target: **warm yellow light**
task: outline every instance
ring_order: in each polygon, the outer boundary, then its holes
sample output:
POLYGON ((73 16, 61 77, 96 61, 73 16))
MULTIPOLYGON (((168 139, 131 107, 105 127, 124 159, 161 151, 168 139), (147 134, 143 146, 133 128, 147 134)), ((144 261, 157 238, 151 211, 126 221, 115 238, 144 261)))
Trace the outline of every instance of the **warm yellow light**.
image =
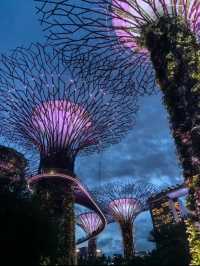
POLYGON ((52 170, 48 173, 51 175, 55 174, 56 173, 52 170))

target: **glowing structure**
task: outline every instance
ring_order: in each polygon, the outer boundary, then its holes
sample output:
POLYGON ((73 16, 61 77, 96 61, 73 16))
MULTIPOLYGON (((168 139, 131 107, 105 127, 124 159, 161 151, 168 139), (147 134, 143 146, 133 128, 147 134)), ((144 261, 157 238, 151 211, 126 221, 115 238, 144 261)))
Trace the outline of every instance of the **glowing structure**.
POLYGON ((163 225, 180 223, 187 219, 188 215, 188 211, 180 199, 180 197, 182 197, 188 195, 188 188, 183 184, 176 184, 178 185, 172 187, 168 187, 167 189, 162 190, 158 193, 150 198, 148 202, 151 215, 152 221, 154 228, 155 231, 159 231, 162 227, 163 225))
POLYGON ((98 214, 97 214, 94 212, 87 212, 79 215, 78 216, 76 220, 76 222, 85 232, 88 236, 89 240, 88 241, 88 256, 91 258, 96 258, 97 247, 96 240, 96 236, 94 236, 93 238, 94 233, 96 235, 97 233, 97 232, 101 231, 102 225, 103 227, 102 221, 98 214))
MULTIPOLYGON (((103 186, 97 190, 93 191, 94 196, 104 212, 108 217, 112 217, 113 220, 118 223, 121 229, 122 237, 123 239, 124 255, 126 259, 131 259, 132 256, 133 258, 134 252, 133 225, 134 221, 138 214, 148 209, 148 198, 157 191, 153 185, 137 182, 131 182, 119 183, 121 182, 114 182, 103 186)), ((111 223, 111 219, 109 218, 109 219, 111 223)))
POLYGON ((34 44, 29 49, 17 48, 11 56, 1 56, 1 86, 6 92, 1 94, 2 100, 1 108, 6 114, 7 127, 12 131, 17 142, 25 147, 37 150, 40 154, 40 162, 39 173, 33 176, 29 182, 30 186, 40 195, 42 204, 49 211, 49 215, 58 223, 61 229, 60 236, 60 249, 58 253, 62 260, 61 264, 70 265, 74 264, 75 241, 74 236, 74 201, 83 204, 87 207, 92 208, 99 214, 105 227, 105 217, 90 196, 77 179, 74 173, 74 162, 77 155, 81 153, 88 153, 97 151, 119 142, 124 135, 134 125, 134 118, 133 113, 138 109, 133 105, 134 97, 130 87, 130 93, 127 97, 106 93, 107 83, 99 81, 83 80, 64 65, 62 55, 55 51, 39 44, 34 44), (8 98, 5 102, 6 94, 8 98))
MULTIPOLYGON (((115 62, 113 72, 119 72, 124 81, 129 74, 138 84, 140 92, 148 92, 158 83, 164 95, 164 102, 169 113, 169 118, 180 161, 182 165, 185 179, 190 189, 188 200, 188 205, 193 212, 193 216, 190 222, 192 228, 196 221, 200 221, 200 204, 199 200, 200 180, 200 154, 199 150, 200 138, 199 112, 200 52, 199 46, 200 28, 200 0, 163 1, 157 0, 150 1, 138 0, 100 0, 78 1, 77 5, 71 0, 60 1, 36 0, 38 12, 41 16, 41 21, 46 30, 50 30, 49 41, 52 45, 56 45, 66 52, 72 51, 82 56, 88 52, 95 55, 94 63, 98 71, 91 66, 92 74, 97 75, 99 70, 101 75, 111 69, 111 65, 115 62), (103 64, 101 56, 105 59, 103 64)), ((194 255, 191 264, 200 265, 200 255, 194 255)), ((192 231, 198 231, 194 227, 192 231)))

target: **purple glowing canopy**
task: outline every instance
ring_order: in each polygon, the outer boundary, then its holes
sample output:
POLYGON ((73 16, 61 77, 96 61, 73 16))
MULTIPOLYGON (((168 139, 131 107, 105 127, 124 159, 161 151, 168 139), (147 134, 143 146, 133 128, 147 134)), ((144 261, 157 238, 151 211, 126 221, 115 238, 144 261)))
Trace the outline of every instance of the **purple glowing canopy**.
MULTIPOLYGON (((143 46, 143 40, 140 40, 140 34, 144 27, 157 22, 162 16, 178 17, 185 22, 188 27, 196 36, 199 41, 200 37, 200 0, 147 0, 81 0, 77 1, 71 0, 35 0, 36 4, 37 13, 43 29, 47 31, 48 41, 51 45, 62 49, 66 55, 73 55, 76 62, 79 58, 89 54, 91 58, 80 65, 81 70, 88 72, 90 66, 89 72, 93 75, 102 76, 107 76, 107 79, 114 81, 114 77, 119 77, 121 84, 127 84, 127 79, 131 78, 130 82, 135 82, 135 86, 137 91, 142 94, 148 94, 155 90, 156 86, 156 81, 154 69, 152 66, 148 51, 143 46), (90 62, 93 62, 92 67, 90 62)), ((112 84, 109 88, 117 89, 112 84)), ((124 86, 123 91, 127 91, 124 86)))
MULTIPOLYGON (((156 89, 156 81, 154 69, 152 66, 148 50, 143 46, 143 42, 140 38, 144 27, 157 22, 162 16, 177 17, 186 23, 188 27, 196 36, 198 41, 200 37, 200 0, 121 0, 81 0, 77 1, 71 0, 35 0, 38 17, 44 30, 47 31, 48 41, 51 45, 63 50, 65 55, 73 55, 75 62, 84 56, 86 56, 85 62, 79 66, 82 70, 97 76, 107 76, 107 80, 120 79, 120 84, 127 84, 127 81, 130 77, 130 82, 135 82, 135 86, 137 91, 142 94, 149 94, 156 89), (87 58, 88 54, 90 58, 87 58)), ((111 84, 110 89, 117 90, 115 85, 111 84)), ((124 86, 123 91, 127 91, 124 86)))
POLYGON ((137 199, 131 198, 126 198, 122 199, 117 199, 110 202, 108 208, 109 209, 111 214, 115 219, 116 220, 132 220, 135 218, 136 214, 140 212, 141 208, 140 203, 137 199))
POLYGON ((193 33, 200 37, 200 1, 196 0, 181 0, 177 1, 163 0, 165 1, 157 0, 150 1, 140 0, 112 0, 112 14, 113 18, 112 21, 114 29, 121 43, 126 47, 148 54, 148 51, 140 46, 138 41, 140 36, 141 27, 155 21, 160 17, 164 15, 165 16, 175 17, 177 16, 183 19, 193 33))
POLYGON ((97 46, 99 50, 99 54, 102 54, 101 47, 106 53, 110 42, 110 49, 116 48, 119 54, 116 35, 120 41, 126 48, 128 47, 137 52, 148 53, 146 49, 144 49, 137 43, 143 26, 154 22, 162 16, 177 17, 181 18, 188 26, 191 31, 199 38, 200 34, 200 0, 110 0, 81 0, 77 1, 71 0, 35 0, 38 13, 41 23, 45 30, 49 31, 48 39, 51 44, 62 47, 66 50, 79 52, 82 50, 94 51, 98 53, 97 46))
POLYGON ((81 136, 88 131, 92 130, 92 123, 90 119, 89 115, 85 109, 81 105, 70 102, 66 100, 57 100, 53 101, 48 101, 43 103, 35 108, 31 117, 32 123, 44 134, 48 127, 48 130, 54 139, 58 138, 58 142, 63 146, 65 146, 65 141, 71 142, 79 137, 81 140, 81 136))
POLYGON ((13 134, 15 140, 25 147, 34 148, 44 156, 51 154, 65 153, 62 157, 69 157, 72 162, 78 153, 96 152, 120 141, 125 134, 135 123, 135 114, 137 110, 137 100, 134 93, 134 87, 132 83, 127 89, 127 96, 111 93, 108 89, 110 85, 109 81, 102 79, 95 80, 91 77, 86 76, 80 72, 73 69, 63 62, 63 54, 47 46, 39 44, 33 44, 28 48, 18 48, 9 56, 1 56, 0 82, 2 86, 1 101, 1 109, 7 113, 6 125, 13 134))
POLYGON ((93 233, 97 231, 101 228, 103 227, 102 219, 100 217, 97 213, 93 212, 87 212, 80 214, 77 218, 77 223, 88 235, 92 235, 93 233))
POLYGON ((112 182, 101 187, 91 192, 91 193, 98 203, 108 220, 108 222, 113 222, 114 220, 120 223, 128 222, 132 223, 138 214, 148 209, 148 200, 156 191, 157 193, 157 188, 152 184, 129 180, 125 180, 124 182, 112 182))

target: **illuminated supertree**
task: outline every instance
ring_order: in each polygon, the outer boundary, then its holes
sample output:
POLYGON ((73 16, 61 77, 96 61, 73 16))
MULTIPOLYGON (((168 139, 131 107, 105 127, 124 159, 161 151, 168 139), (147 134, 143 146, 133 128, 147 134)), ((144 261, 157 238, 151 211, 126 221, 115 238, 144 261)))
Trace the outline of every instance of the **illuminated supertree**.
POLYGON ((94 258, 96 257, 97 249, 96 236, 103 226, 102 221, 98 214, 97 214, 94 212, 85 212, 87 213, 83 213, 77 216, 76 223, 84 230, 88 237, 88 254, 90 258, 94 258))
POLYGON ((30 187, 36 190, 44 206, 52 217, 61 224, 61 241, 59 253, 63 260, 62 264, 73 265, 75 248, 74 233, 74 187, 79 187, 79 192, 75 191, 79 201, 89 207, 94 204, 105 225, 105 218, 90 197, 90 205, 86 200, 87 193, 81 186, 74 173, 74 164, 76 156, 80 154, 95 152, 106 148, 112 144, 118 143, 125 134, 134 124, 134 113, 137 109, 133 102, 135 98, 131 86, 129 95, 125 97, 108 93, 107 86, 105 82, 90 79, 84 80, 80 78, 62 63, 62 55, 53 50, 39 44, 36 44, 27 49, 18 47, 10 56, 1 56, 1 84, 2 90, 1 97, 1 110, 7 114, 7 127, 12 131, 16 141, 26 148, 36 149, 40 154, 40 160, 39 173, 32 177, 29 182, 30 187))
MULTIPOLYGON (((158 0, 98 0, 78 1, 76 5, 73 0, 35 0, 37 4, 37 10, 45 29, 49 31, 48 38, 49 43, 63 49, 66 53, 71 51, 80 56, 84 55, 88 52, 95 55, 94 63, 100 72, 108 71, 113 61, 117 62, 114 69, 115 72, 120 72, 123 80, 130 74, 137 82, 136 76, 139 80, 139 90, 145 92, 144 87, 147 91, 154 86, 156 81, 164 94, 164 102, 169 113, 169 118, 179 157, 184 173, 185 180, 191 190, 188 199, 188 205, 193 212, 193 216, 189 226, 194 227, 195 221, 200 221, 200 204, 199 200, 200 180, 200 151, 199 147, 200 139, 199 111, 200 51, 199 46, 200 26, 200 4, 199 0, 162 1, 158 0), (107 63, 101 64, 102 57, 107 63), (95 61, 100 61, 97 65, 95 61)), ((200 262, 200 255, 195 255, 191 247, 192 263, 199 266, 200 262)), ((93 74, 99 72, 92 67, 93 74)), ((193 238, 193 243, 198 242, 193 238)), ((195 232, 199 230, 193 228, 195 232)))
POLYGON ((131 259, 135 253, 134 248, 133 225, 135 218, 142 212, 148 209, 148 200, 150 196, 157 191, 155 187, 151 184, 131 181, 125 182, 114 182, 107 184, 102 185, 101 187, 93 191, 92 193, 103 210, 105 215, 109 217, 109 223, 113 220, 119 224, 121 230, 123 242, 124 254, 125 259, 131 259))

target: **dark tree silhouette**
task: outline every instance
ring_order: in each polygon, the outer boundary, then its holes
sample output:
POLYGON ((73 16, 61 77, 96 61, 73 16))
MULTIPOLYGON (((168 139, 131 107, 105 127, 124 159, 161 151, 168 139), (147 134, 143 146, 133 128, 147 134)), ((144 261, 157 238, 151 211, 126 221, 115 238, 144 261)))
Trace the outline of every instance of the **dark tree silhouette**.
POLYGON ((0 193, 0 231, 1 236, 0 240, 1 256, 1 261, 2 265, 39 265, 44 261, 53 263, 57 244, 56 229, 45 214, 41 209, 38 200, 28 197, 19 196, 19 192, 4 192, 5 193, 0 193))

